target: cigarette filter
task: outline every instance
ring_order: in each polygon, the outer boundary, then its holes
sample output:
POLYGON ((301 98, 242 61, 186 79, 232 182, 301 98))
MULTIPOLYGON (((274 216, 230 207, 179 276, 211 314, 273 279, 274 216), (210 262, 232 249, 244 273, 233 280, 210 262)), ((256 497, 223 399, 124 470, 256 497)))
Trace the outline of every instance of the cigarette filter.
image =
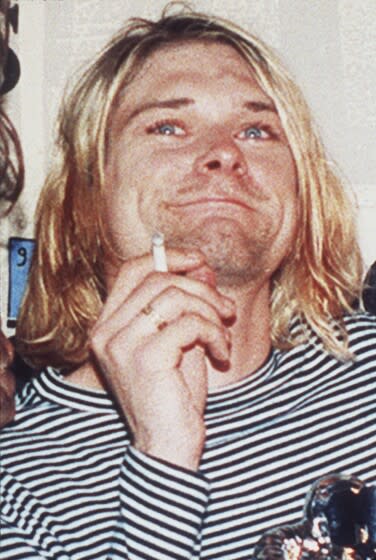
POLYGON ((157 232, 152 235, 152 251, 154 262, 154 270, 162 272, 166 272, 168 271, 166 255, 164 243, 164 237, 162 233, 157 232))

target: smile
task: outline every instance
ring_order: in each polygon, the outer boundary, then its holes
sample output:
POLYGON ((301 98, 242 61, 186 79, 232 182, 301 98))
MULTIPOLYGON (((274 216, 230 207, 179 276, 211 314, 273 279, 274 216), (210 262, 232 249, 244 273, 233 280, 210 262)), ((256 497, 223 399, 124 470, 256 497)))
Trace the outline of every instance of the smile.
POLYGON ((230 206, 236 206, 252 212, 253 208, 243 201, 238 199, 227 197, 226 198, 220 197, 205 197, 197 199, 190 200, 178 203, 169 203, 168 206, 175 208, 186 208, 204 206, 209 208, 213 207, 217 208, 223 206, 223 207, 230 206))

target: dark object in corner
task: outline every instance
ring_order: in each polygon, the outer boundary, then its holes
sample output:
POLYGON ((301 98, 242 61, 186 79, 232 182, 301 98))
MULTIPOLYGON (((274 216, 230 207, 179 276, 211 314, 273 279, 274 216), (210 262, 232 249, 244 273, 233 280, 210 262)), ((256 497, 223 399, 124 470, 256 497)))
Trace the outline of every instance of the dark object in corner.
MULTIPOLYGON (((18 391, 22 390, 23 386, 27 383, 36 372, 34 369, 24 362, 22 358, 15 352, 13 361, 11 365, 11 369, 15 375, 16 383, 16 390, 18 391)), ((14 344, 14 337, 10 337, 12 344, 14 344)))
POLYGON ((364 305, 366 310, 371 313, 376 315, 376 260, 369 270, 366 276, 364 285, 363 294, 363 299, 364 305))

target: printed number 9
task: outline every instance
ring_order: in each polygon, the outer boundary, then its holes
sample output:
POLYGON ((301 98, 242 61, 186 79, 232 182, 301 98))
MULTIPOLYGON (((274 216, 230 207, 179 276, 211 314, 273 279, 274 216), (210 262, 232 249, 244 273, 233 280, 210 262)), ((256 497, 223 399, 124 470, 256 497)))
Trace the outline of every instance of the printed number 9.
POLYGON ((26 264, 27 260, 27 251, 24 247, 20 247, 17 252, 20 258, 20 259, 17 263, 17 265, 18 267, 22 267, 26 264))

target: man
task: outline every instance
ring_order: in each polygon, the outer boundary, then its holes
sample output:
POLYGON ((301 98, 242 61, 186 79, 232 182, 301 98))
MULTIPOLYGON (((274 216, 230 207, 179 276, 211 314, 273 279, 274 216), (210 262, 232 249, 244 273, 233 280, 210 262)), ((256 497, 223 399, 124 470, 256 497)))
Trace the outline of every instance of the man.
POLYGON ((266 529, 300 519, 305 494, 313 481, 331 471, 350 472, 368 482, 376 482, 375 427, 376 319, 354 312, 353 305, 360 292, 361 264, 353 229, 348 226, 352 209, 312 128, 307 108, 298 90, 267 46, 227 22, 188 12, 170 16, 166 13, 158 22, 134 21, 119 33, 80 80, 61 112, 57 159, 46 182, 39 207, 37 230, 38 247, 18 331, 20 353, 43 371, 22 393, 15 422, 3 431, 3 558, 250 559, 253 545, 266 529), (168 272, 154 271, 150 248, 152 234, 162 232, 166 243, 168 272))

